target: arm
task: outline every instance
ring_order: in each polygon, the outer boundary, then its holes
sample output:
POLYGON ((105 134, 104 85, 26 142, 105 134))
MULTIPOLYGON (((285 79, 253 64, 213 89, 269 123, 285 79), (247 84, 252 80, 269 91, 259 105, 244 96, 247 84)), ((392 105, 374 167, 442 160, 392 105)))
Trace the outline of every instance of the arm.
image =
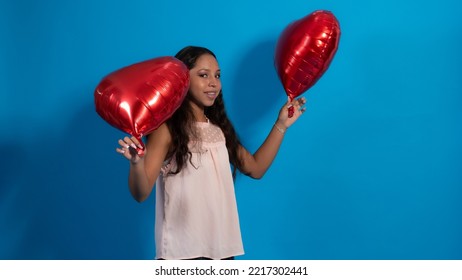
POLYGON ((149 136, 146 144, 145 153, 143 156, 139 156, 136 151, 135 147, 140 146, 136 138, 132 137, 131 138, 125 137, 124 140, 118 140, 121 147, 116 150, 128 159, 130 163, 128 184, 131 193, 135 200, 142 203, 150 194, 154 186, 156 180, 160 173, 161 168, 169 150, 171 143, 171 135, 166 125, 162 124, 159 128, 152 132, 149 136))
POLYGON ((239 151, 239 156, 243 163, 243 168, 242 172, 253 178, 258 179, 262 178, 272 163, 279 149, 286 131, 302 114, 306 110, 303 106, 306 101, 304 97, 291 102, 287 102, 280 111, 277 121, 273 126, 269 134, 263 143, 253 155, 241 145, 239 151), (288 106, 294 106, 295 110, 294 114, 290 119, 288 116, 288 106))

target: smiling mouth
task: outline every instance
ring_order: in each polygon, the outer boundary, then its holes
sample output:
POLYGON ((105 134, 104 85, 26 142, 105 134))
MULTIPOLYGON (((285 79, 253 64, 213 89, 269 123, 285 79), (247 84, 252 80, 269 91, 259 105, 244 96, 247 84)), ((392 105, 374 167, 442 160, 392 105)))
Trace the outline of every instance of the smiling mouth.
POLYGON ((217 95, 217 93, 215 92, 205 92, 206 95, 210 97, 216 97, 217 95))

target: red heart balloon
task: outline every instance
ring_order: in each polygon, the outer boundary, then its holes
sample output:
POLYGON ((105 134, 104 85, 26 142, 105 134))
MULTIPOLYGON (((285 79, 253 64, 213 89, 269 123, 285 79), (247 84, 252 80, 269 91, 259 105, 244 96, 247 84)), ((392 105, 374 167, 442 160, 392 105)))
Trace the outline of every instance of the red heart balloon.
POLYGON ((300 95, 314 85, 327 69, 337 50, 340 36, 340 29, 338 21, 331 12, 323 10, 318 10, 288 25, 283 31, 277 43, 275 54, 275 67, 287 95, 292 99, 300 95))
POLYGON ((141 138, 159 127, 162 123, 168 119, 181 104, 185 97, 189 87, 189 71, 182 61, 169 56, 156 58, 128 66, 111 73, 104 77, 96 88, 94 94, 95 105, 97 113, 106 121, 111 125, 123 131, 136 137, 144 147, 141 138))

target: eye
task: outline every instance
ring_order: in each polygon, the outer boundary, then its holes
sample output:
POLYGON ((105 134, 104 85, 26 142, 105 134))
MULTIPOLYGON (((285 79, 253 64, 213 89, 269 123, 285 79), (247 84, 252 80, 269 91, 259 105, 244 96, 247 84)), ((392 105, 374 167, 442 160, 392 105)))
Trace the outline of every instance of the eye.
POLYGON ((216 74, 215 77, 216 79, 220 79, 221 78, 221 74, 219 73, 220 74, 216 74))
POLYGON ((207 78, 208 76, 209 75, 205 73, 202 73, 198 75, 203 78, 207 78))

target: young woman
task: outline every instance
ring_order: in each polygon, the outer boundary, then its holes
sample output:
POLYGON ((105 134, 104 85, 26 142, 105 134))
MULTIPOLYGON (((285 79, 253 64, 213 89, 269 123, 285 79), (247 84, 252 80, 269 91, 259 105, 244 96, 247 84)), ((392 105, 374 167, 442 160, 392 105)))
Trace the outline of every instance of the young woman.
POLYGON ((244 253, 240 231, 233 181, 237 170, 253 178, 261 178, 268 169, 276 155, 284 136, 285 131, 297 120, 304 111, 305 98, 301 98, 285 104, 280 111, 278 117, 267 138, 254 155, 242 146, 231 123, 226 114, 221 87, 220 70, 216 57, 210 50, 200 47, 189 46, 178 52, 175 57, 184 62, 190 71, 190 88, 184 101, 172 117, 147 137, 145 155, 140 157, 136 152, 136 147, 140 145, 134 137, 121 139, 117 151, 130 161, 129 178, 129 188, 134 198, 140 202, 149 196, 155 184, 156 188, 156 218, 155 225, 156 259, 191 259, 195 258, 218 259, 228 259, 244 253), (287 110, 291 106, 295 106, 295 114, 289 119, 287 110))

